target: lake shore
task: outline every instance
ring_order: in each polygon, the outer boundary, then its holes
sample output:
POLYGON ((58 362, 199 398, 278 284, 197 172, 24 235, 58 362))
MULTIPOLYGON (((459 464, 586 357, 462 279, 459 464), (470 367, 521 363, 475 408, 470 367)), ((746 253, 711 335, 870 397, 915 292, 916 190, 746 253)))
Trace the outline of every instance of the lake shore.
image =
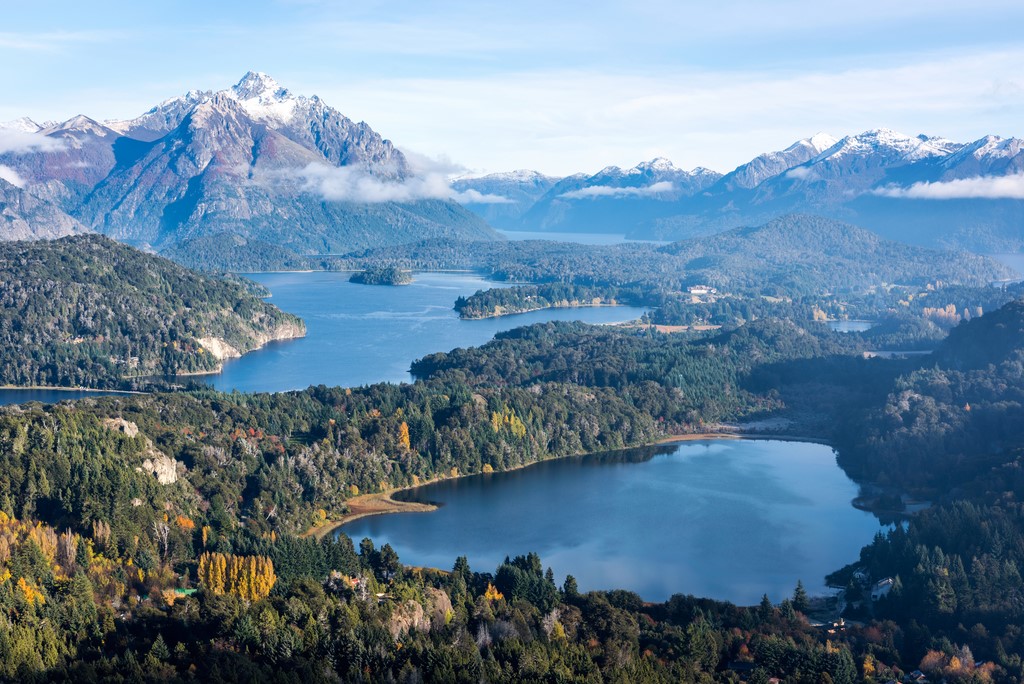
POLYGON ((477 315, 465 316, 460 313, 459 318, 462 320, 483 320, 511 316, 553 309, 599 308, 627 307, 633 305, 616 303, 615 304, 603 303, 596 304, 580 303, 572 303, 567 305, 554 304, 529 308, 521 308, 497 311, 493 311, 485 314, 477 315))
MULTIPOLYGON (((420 512, 429 512, 437 510, 437 505, 395 500, 393 495, 444 480, 464 478, 477 476, 483 473, 469 473, 451 477, 439 477, 421 482, 413 486, 390 489, 386 491, 359 495, 348 500, 349 512, 336 519, 308 529, 300 536, 321 539, 334 533, 346 524, 367 516, 397 513, 420 512)), ((808 436, 767 434, 752 432, 747 433, 724 430, 669 435, 654 442, 625 448, 634 449, 693 441, 710 440, 756 440, 761 439, 815 443, 832 446, 823 439, 808 436)), ((558 459, 544 459, 544 461, 534 461, 496 472, 504 473, 524 469, 545 461, 558 459)), ((572 458, 594 454, 574 454, 557 458, 572 458)))
MULTIPOLYGON (((348 500, 349 513, 343 515, 340 519, 326 522, 321 525, 312 527, 300 536, 322 539, 346 524, 361 518, 391 513, 418 512, 428 512, 438 509, 435 505, 422 503, 397 501, 392 498, 393 494, 413 488, 409 487, 382 492, 358 495, 348 500)), ((435 479, 421 484, 427 484, 440 480, 435 479)))

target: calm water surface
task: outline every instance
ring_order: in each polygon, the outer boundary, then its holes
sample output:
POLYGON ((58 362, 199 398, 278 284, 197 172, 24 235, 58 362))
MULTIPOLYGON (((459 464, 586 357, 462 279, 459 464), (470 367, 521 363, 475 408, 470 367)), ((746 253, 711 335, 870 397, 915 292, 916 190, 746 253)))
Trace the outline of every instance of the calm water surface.
MULTIPOLYGON (((307 324, 306 338, 272 343, 239 359, 226 361, 222 374, 192 377, 223 391, 268 392, 300 389, 319 384, 353 387, 380 382, 410 382, 409 367, 413 361, 431 353, 484 344, 497 333, 512 328, 551 320, 579 320, 596 324, 621 322, 639 318, 647 309, 636 307, 611 307, 546 310, 505 317, 470 321, 460 320, 453 308, 456 299, 483 289, 506 286, 469 273, 418 273, 412 285, 396 287, 349 284, 349 273, 258 273, 248 276, 269 288, 272 302, 285 311, 299 315, 307 324)), ((39 401, 47 403, 98 395, 94 392, 39 390, 0 390, 0 405, 39 401)))
POLYGON ((1012 253, 1008 254, 992 254, 986 255, 1001 263, 1014 269, 1017 273, 1018 278, 1024 278, 1024 253, 1012 253))
POLYGON ((869 330, 874 324, 872 321, 856 320, 841 320, 837 321, 828 321, 827 324, 829 328, 836 331, 845 333, 854 332, 861 332, 869 330))
POLYGON ((483 289, 503 286, 471 274, 447 273, 417 273, 412 285, 392 287, 348 283, 349 273, 259 273, 248 276, 264 285, 273 293, 270 301, 283 310, 301 316, 307 324, 307 337, 297 340, 277 342, 225 364, 222 374, 197 377, 220 390, 253 392, 294 390, 320 384, 352 387, 380 382, 409 382, 411 362, 428 354, 487 343, 498 332, 539 322, 555 320, 581 320, 591 323, 620 322, 639 318, 647 309, 632 307, 613 307, 546 310, 511 316, 473 321, 461 320, 452 308, 456 299, 483 289))
POLYGON ((405 498, 442 504, 435 512, 386 515, 359 519, 341 528, 357 542, 368 535, 378 546, 389 542, 406 564, 450 568, 457 556, 466 554, 474 571, 493 572, 505 556, 538 551, 545 566, 552 566, 559 584, 567 572, 576 576, 581 589, 629 588, 649 600, 663 600, 677 592, 754 605, 765 592, 775 601, 791 594, 799 578, 810 591, 825 591, 823 576, 854 560, 880 527, 874 516, 851 507, 858 487, 837 467, 832 449, 824 445, 772 440, 709 440, 664 447, 545 462, 522 470, 446 481, 411 490, 405 498))

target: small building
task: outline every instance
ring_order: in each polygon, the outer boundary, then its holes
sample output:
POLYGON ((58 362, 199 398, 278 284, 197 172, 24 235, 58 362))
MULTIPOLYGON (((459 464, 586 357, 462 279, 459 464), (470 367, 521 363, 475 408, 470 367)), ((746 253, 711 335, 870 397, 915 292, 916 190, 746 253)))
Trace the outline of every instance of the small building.
POLYGON ((698 296, 705 295, 716 294, 717 292, 716 288, 706 285, 697 285, 688 287, 689 294, 698 296))
POLYGON ((894 584, 894 580, 891 576, 879 581, 872 587, 871 594, 871 601, 878 601, 889 593, 892 589, 894 584))

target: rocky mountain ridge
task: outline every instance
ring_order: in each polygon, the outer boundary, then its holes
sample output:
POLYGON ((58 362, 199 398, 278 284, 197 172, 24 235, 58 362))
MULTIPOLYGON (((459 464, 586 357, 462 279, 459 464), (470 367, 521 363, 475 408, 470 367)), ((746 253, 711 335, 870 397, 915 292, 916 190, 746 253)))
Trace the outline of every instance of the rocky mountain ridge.
POLYGON ((82 114, 62 123, 42 125, 25 118, 4 125, 18 137, 18 146, 0 146, 0 168, 5 178, 33 199, 37 209, 27 214, 17 212, 14 203, 3 204, 12 228, 3 238, 55 237, 90 230, 144 248, 163 251, 191 238, 231 234, 246 241, 275 245, 295 255, 341 253, 370 247, 401 244, 429 237, 488 240, 500 237, 483 221, 454 202, 444 188, 418 177, 400 150, 365 123, 355 123, 317 97, 296 96, 265 74, 250 71, 235 86, 216 92, 194 90, 164 101, 133 120, 98 122, 82 114))
MULTIPOLYGON (((1019 227, 1024 221, 1024 183, 1016 181, 1024 171, 1023 140, 989 135, 967 144, 932 135, 909 136, 883 128, 838 138, 822 133, 797 141, 783 150, 765 153, 723 175, 700 168, 688 172, 677 169, 666 159, 656 159, 626 170, 611 166, 597 173, 568 176, 525 198, 520 191, 521 182, 499 174, 458 181, 464 191, 486 186, 489 194, 508 197, 518 207, 514 218, 500 227, 512 230, 621 233, 631 237, 673 240, 715 233, 739 226, 761 223, 792 212, 816 213, 862 225, 892 239, 931 246, 968 248, 988 252, 1024 250, 1024 236, 1019 227)), ((468 207, 486 216, 487 209, 469 203, 468 207)))

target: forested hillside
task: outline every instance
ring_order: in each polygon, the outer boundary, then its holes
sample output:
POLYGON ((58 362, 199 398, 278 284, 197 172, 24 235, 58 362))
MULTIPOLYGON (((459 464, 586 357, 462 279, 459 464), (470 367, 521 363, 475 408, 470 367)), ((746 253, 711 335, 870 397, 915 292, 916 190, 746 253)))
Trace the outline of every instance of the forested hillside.
POLYGON ((734 417, 777 407, 775 402, 730 385, 758 360, 812 356, 829 351, 829 342, 791 328, 754 328, 708 343, 676 337, 555 325, 530 328, 493 343, 479 354, 497 358, 537 345, 530 364, 541 371, 499 379, 490 363, 472 353, 448 360, 427 382, 270 395, 177 394, 90 399, 51 407, 13 407, 0 410, 0 526, 9 541, 0 547, 0 563, 11 574, 0 585, 0 618, 10 621, 0 637, 0 665, 6 678, 33 674, 87 681, 126 672, 157 679, 187 675, 232 682, 293 670, 309 681, 424 677, 448 681, 516 681, 554 671, 567 680, 678 681, 736 668, 854 680, 852 645, 828 650, 798 616, 802 603, 744 609, 681 597, 650 607, 628 592, 579 594, 571 577, 557 583, 534 555, 512 559, 500 567, 470 570, 463 558, 451 574, 404 569, 393 549, 363 540, 357 553, 348 538, 318 543, 295 535, 344 511, 348 497, 447 476, 511 468, 540 459, 647 443, 674 429, 698 428, 702 415, 734 417), (565 347, 554 341, 593 334, 572 359, 597 368, 593 376, 566 373, 565 347))
POLYGON ((301 336, 305 328, 300 320, 262 301, 240 282, 199 275, 162 258, 149 255, 99 236, 81 236, 43 242, 0 243, 0 384, 71 386, 113 388, 126 386, 130 378, 148 375, 215 371, 223 358, 255 349, 269 340, 301 336))
POLYGON ((963 325, 932 359, 895 361, 858 357, 854 337, 771 319, 701 336, 551 323, 510 331, 484 347, 428 357, 416 364, 418 383, 350 389, 321 387, 275 395, 201 393, 97 398, 53 406, 0 409, 0 666, 7 679, 114 679, 126 673, 137 678, 233 681, 293 675, 307 681, 516 681, 553 678, 562 681, 764 681, 773 676, 799 681, 882 682, 919 668, 946 681, 1014 681, 1021 676, 1020 587, 1019 444, 1020 342, 962 365, 989 365, 990 388, 980 371, 945 368, 983 337, 1019 324, 1021 307, 1017 303, 963 325), (456 558, 451 572, 406 568, 390 546, 300 538, 298 534, 344 512, 350 497, 445 477, 516 467, 536 460, 652 442, 670 432, 705 429, 718 420, 788 416, 791 430, 832 429, 845 465, 869 486, 927 494, 937 473, 950 480, 932 509, 875 542, 833 580, 845 587, 849 614, 863 621, 826 633, 807 624, 808 596, 797 587, 791 600, 744 608, 681 596, 653 606, 624 591, 580 593, 572 577, 555 578, 534 554, 509 559, 496 568, 471 568, 456 558), (919 382, 914 392, 952 410, 969 389, 970 419, 947 424, 905 416, 906 432, 888 413, 903 384, 927 373, 944 373, 949 383, 919 382), (879 603, 865 598, 873 581, 896 577, 891 595, 879 603), (984 429, 988 442, 971 441, 984 429))
POLYGON ((816 216, 790 215, 763 225, 660 246, 636 243, 606 246, 545 242, 473 243, 454 244, 428 241, 394 251, 372 250, 322 262, 323 266, 335 268, 395 267, 416 269, 473 268, 494 279, 526 284, 483 290, 454 303, 461 316, 474 319, 551 307, 607 305, 613 303, 652 307, 650 322, 666 326, 727 325, 763 318, 786 318, 798 321, 834 319, 896 319, 879 331, 879 349, 929 347, 964 316, 994 310, 1023 291, 1019 285, 992 287, 992 282, 1012 277, 1012 271, 990 259, 966 253, 924 249, 888 241, 854 226, 816 216))
POLYGON ((1018 299, 989 314, 960 324, 928 359, 890 384, 887 400, 868 416, 866 430, 850 436, 849 467, 910 487, 926 489, 937 494, 954 490, 978 493, 1012 491, 1022 494, 1019 461, 1024 452, 1024 301, 1018 299))

